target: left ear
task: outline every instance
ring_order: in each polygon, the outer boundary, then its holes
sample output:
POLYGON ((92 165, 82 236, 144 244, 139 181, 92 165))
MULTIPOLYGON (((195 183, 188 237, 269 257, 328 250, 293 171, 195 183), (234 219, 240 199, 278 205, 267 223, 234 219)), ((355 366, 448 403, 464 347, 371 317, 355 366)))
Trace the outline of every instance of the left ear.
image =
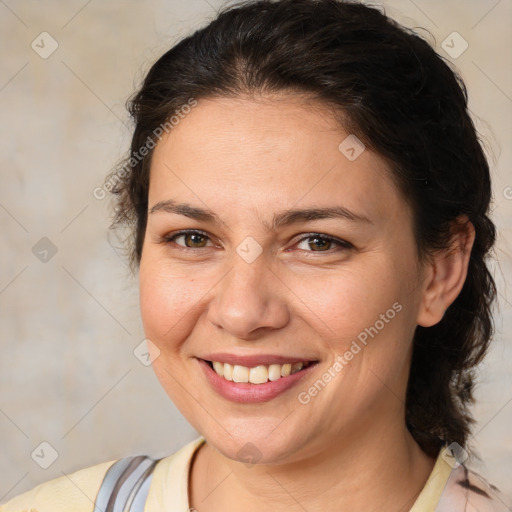
POLYGON ((471 252, 475 237, 475 230, 473 225, 465 215, 458 217, 452 224, 452 237, 450 245, 447 249, 436 252, 430 259, 426 271, 423 284, 423 291, 418 311, 417 324, 427 328, 440 322, 449 306, 454 302, 462 289, 466 278, 471 252))

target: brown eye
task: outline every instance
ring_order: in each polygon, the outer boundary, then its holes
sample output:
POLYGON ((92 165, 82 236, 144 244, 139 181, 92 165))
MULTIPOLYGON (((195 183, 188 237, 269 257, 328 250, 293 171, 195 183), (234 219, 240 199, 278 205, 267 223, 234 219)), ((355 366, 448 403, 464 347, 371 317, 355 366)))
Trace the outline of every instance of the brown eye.
POLYGON ((318 234, 310 234, 310 235, 301 239, 298 245, 299 249, 309 252, 335 252, 339 250, 349 249, 354 247, 350 243, 327 236, 325 236, 318 234), (303 243, 303 247, 299 246, 303 243))
POLYGON ((308 245, 312 250, 316 251, 317 249, 320 251, 324 251, 329 249, 332 242, 331 240, 319 237, 311 237, 307 240, 309 240, 308 245))
POLYGON ((173 243, 183 248, 203 248, 208 246, 209 237, 201 232, 195 231, 182 231, 182 232, 164 237, 163 240, 166 243, 173 243), (183 238, 183 242, 178 242, 176 241, 183 238))
POLYGON ((183 236, 185 241, 185 245, 188 247, 204 247, 206 244, 206 237, 200 234, 194 233, 188 233, 190 234, 181 235, 183 236))

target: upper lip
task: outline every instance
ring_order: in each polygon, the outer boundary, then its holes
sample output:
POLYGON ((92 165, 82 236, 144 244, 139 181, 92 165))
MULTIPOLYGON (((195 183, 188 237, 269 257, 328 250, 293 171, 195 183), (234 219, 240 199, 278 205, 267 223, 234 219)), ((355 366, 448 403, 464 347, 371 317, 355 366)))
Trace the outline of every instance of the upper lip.
POLYGON ((227 353, 212 353, 200 358, 208 361, 212 361, 248 367, 250 368, 261 365, 281 364, 300 362, 310 362, 317 361, 317 359, 300 357, 268 354, 239 355, 227 353))

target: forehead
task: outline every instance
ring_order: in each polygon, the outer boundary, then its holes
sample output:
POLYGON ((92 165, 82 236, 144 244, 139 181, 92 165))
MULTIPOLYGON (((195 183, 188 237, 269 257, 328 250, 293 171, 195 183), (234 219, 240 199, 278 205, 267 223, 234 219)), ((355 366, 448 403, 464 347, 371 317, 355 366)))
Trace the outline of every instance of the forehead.
POLYGON ((308 102, 301 96, 275 96, 262 98, 218 98, 202 99, 156 146, 152 159, 150 175, 149 206, 165 199, 186 199, 193 203, 203 202, 209 205, 236 205, 239 215, 243 209, 263 210, 279 207, 322 205, 341 205, 356 210, 367 216, 377 217, 391 214, 393 210, 404 206, 389 176, 389 168, 379 156, 360 145, 355 138, 341 127, 328 108, 319 103, 308 102))

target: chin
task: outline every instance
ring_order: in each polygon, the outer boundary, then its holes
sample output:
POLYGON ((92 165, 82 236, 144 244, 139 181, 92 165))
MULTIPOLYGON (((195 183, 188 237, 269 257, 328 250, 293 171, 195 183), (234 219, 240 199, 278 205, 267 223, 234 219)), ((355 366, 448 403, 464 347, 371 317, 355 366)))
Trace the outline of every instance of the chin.
POLYGON ((237 430, 226 429, 230 434, 225 431, 206 432, 202 434, 210 445, 226 458, 246 464, 282 464, 291 462, 295 455, 304 445, 304 439, 297 439, 288 431, 284 431, 278 435, 275 431, 269 435, 275 427, 262 429, 256 428, 253 424, 247 425, 248 419, 244 430, 243 422, 238 421, 237 430))

